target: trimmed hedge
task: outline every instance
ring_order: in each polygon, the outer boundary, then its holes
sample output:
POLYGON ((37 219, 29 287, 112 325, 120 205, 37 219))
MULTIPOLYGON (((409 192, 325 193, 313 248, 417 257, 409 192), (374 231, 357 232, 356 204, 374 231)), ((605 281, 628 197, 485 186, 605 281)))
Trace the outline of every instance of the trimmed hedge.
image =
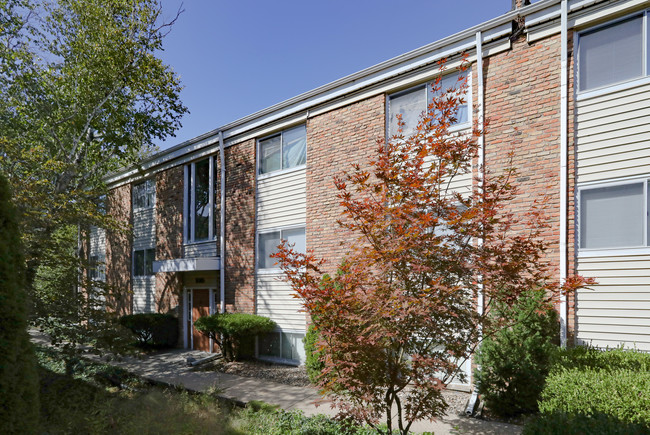
POLYGON ((243 313, 219 313, 208 316, 200 317, 194 324, 195 328, 203 334, 214 340, 221 350, 223 356, 226 361, 233 361, 238 359, 241 355, 240 351, 242 346, 248 339, 257 335, 268 333, 274 330, 277 325, 271 319, 261 316, 243 313))
POLYGON ((607 434, 632 433, 650 433, 650 354, 637 351, 618 349, 606 351, 585 347, 579 347, 558 352, 552 369, 547 379, 539 404, 541 415, 527 424, 525 433, 603 433, 607 434), (560 432, 552 432, 555 427, 567 428, 560 432), (594 428, 591 432, 587 428, 594 428))
POLYGON ((137 339, 138 346, 160 348, 171 347, 175 347, 178 339, 178 319, 171 314, 149 313, 141 313, 139 314, 125 315, 120 318, 120 324, 133 332, 137 339))

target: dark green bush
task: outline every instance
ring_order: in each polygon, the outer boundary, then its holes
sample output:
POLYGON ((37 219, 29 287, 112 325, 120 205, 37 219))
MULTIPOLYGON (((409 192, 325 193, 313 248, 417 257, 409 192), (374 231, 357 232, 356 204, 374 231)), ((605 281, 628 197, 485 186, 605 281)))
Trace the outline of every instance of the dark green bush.
POLYGON ((305 366, 309 379, 312 384, 317 384, 319 376, 324 368, 324 364, 321 358, 321 353, 317 347, 317 343, 319 336, 314 324, 311 324, 308 329, 303 340, 306 358, 305 361, 305 366))
POLYGON ((479 349, 477 361, 481 368, 476 371, 477 388, 489 409, 500 416, 510 416, 537 411, 537 402, 544 385, 544 381, 549 371, 552 355, 558 349, 554 342, 558 335, 559 328, 557 313, 550 304, 544 302, 545 296, 543 292, 532 290, 521 296, 520 300, 512 307, 498 306, 494 309, 492 315, 510 319, 514 322, 512 326, 502 330, 492 337, 485 340, 479 349))
POLYGON ((34 356, 27 329, 27 304, 25 270, 17 212, 11 201, 9 186, 4 177, 0 173, 0 433, 34 433, 38 422, 38 376, 34 356))
MULTIPOLYGON (((631 350, 617 349, 606 351, 588 347, 577 347, 560 351, 556 354, 551 372, 548 377, 539 404, 541 415, 537 420, 530 422, 531 428, 528 433, 534 433, 540 427, 560 426, 566 420, 566 427, 578 427, 584 422, 592 424, 597 433, 650 433, 650 354, 631 350)), ((586 431, 576 433, 591 433, 586 431)))
POLYGON ((125 315, 120 318, 120 324, 132 331, 137 339, 137 344, 141 346, 159 348, 172 347, 176 346, 178 338, 178 319, 171 314, 149 313, 141 313, 139 314, 125 315))
POLYGON ((261 316, 251 314, 239 313, 218 313, 208 316, 200 317, 194 324, 195 328, 203 334, 211 338, 219 347, 223 356, 226 361, 233 361, 238 359, 241 355, 241 349, 243 344, 249 339, 257 335, 268 333, 274 330, 277 325, 271 319, 261 316))
POLYGON ((626 423, 603 414, 597 414, 589 416, 582 414, 572 415, 570 416, 564 413, 554 413, 550 414, 542 414, 526 422, 522 434, 527 435, 590 435, 594 434, 605 435, 641 435, 648 434, 648 427, 640 424, 626 423))

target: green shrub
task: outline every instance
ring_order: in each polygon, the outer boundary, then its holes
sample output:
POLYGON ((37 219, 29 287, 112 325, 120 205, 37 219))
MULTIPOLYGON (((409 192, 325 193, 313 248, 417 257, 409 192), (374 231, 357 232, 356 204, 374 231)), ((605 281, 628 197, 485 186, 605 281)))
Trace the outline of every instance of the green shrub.
POLYGON ((554 435, 590 435, 594 434, 607 435, 642 435, 648 433, 648 429, 645 425, 626 423, 622 422, 614 418, 601 414, 597 414, 589 416, 582 414, 574 415, 570 416, 564 413, 553 413, 551 414, 542 414, 526 422, 522 434, 525 435, 541 435, 545 434, 554 435))
POLYGON ((305 361, 305 366, 309 379, 312 384, 317 384, 319 375, 321 374, 324 368, 324 364, 321 358, 321 353, 317 347, 317 343, 319 335, 313 323, 311 324, 308 329, 303 340, 306 358, 305 361))
POLYGON ((136 335, 138 345, 159 348, 172 347, 176 346, 178 337, 178 319, 170 314, 148 313, 142 313, 138 314, 126 315, 120 318, 120 324, 132 331, 136 335))
POLYGON ((277 325, 271 319, 261 316, 251 314, 239 313, 219 313, 208 316, 200 317, 194 324, 195 328, 200 332, 214 340, 219 347, 223 356, 226 361, 233 361, 238 359, 241 355, 241 348, 249 339, 257 335, 268 333, 274 330, 277 325))
POLYGON ((34 356, 27 330, 27 306, 25 268, 18 222, 17 212, 11 201, 9 186, 4 177, 0 173, 0 432, 5 433, 34 433, 38 422, 38 378, 34 356))
POLYGON ((477 388, 489 409, 499 415, 508 416, 537 411, 537 402, 544 385, 544 380, 549 371, 552 356, 557 347, 554 343, 558 335, 558 324, 557 313, 550 304, 544 302, 545 295, 539 291, 531 290, 522 296, 513 307, 497 306, 492 315, 514 320, 514 324, 510 327, 502 330, 493 337, 485 340, 479 349, 477 361, 481 368, 476 371, 477 388))
POLYGON ((547 379, 539 404, 541 415, 535 425, 561 424, 562 419, 568 420, 570 425, 577 425, 586 419, 595 419, 603 423, 603 433, 645 433, 650 432, 650 360, 650 354, 621 348, 605 351, 589 347, 577 347, 559 351, 555 357, 553 367, 547 379), (616 432, 615 425, 631 429, 621 432, 616 432), (643 430, 638 432, 640 426, 643 430))

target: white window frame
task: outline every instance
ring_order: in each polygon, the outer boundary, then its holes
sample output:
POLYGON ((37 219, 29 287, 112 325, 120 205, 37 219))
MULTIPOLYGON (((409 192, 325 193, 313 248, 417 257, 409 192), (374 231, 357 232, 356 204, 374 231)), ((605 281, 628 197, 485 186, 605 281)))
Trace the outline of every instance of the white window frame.
POLYGON ((643 10, 631 13, 592 27, 586 28, 576 32, 575 41, 573 48, 573 58, 576 60, 574 64, 574 71, 576 95, 578 100, 589 98, 609 93, 608 92, 621 90, 636 86, 640 83, 650 82, 650 56, 647 54, 650 47, 648 43, 648 14, 650 10, 643 10), (642 16, 642 64, 643 70, 641 76, 635 78, 619 81, 606 85, 590 89, 582 90, 580 84, 580 58, 579 54, 580 40, 583 34, 593 32, 603 28, 609 27, 638 16, 642 16))
POLYGON ((650 192, 649 186, 650 182, 650 175, 645 176, 587 183, 577 187, 577 192, 575 200, 575 241, 576 251, 579 257, 584 258, 617 255, 631 255, 650 254, 650 234, 648 234, 648 228, 650 221, 650 217, 648 214, 648 203, 650 192), (582 193, 584 191, 613 187, 628 185, 643 184, 643 191, 644 195, 643 206, 644 213, 646 220, 643 226, 643 238, 644 244, 640 246, 627 246, 607 248, 582 248, 580 239, 581 233, 581 227, 583 218, 581 209, 582 193))
POLYGON ((149 178, 142 181, 133 184, 132 205, 133 211, 145 210, 154 208, 156 200, 156 184, 154 178, 149 178), (143 206, 137 206, 136 203, 137 193, 136 195, 136 190, 142 186, 143 191, 143 195, 145 199, 145 202, 147 202, 147 198, 151 197, 151 203, 143 206))
POLYGON ((301 224, 297 225, 278 227, 270 229, 258 230, 256 237, 255 256, 255 266, 257 273, 262 275, 267 274, 277 274, 281 272, 281 267, 259 268, 260 252, 260 235, 272 233, 276 232, 280 232, 280 242, 282 239, 282 232, 291 230, 300 229, 305 229, 305 247, 306 245, 306 224, 301 224))
MULTIPOLYGON (((265 361, 284 364, 289 365, 298 365, 305 361, 298 359, 290 359, 268 355, 262 354, 260 352, 260 337, 256 335, 255 340, 255 354, 256 358, 265 361)), ((282 354, 282 348, 283 334, 291 334, 302 335, 303 339, 306 334, 305 330, 284 329, 280 328, 276 328, 268 334, 279 334, 279 338, 280 354, 282 354)), ((306 358, 306 355, 302 354, 303 358, 306 358)))
POLYGON ((217 157, 213 155, 208 157, 199 159, 184 166, 184 181, 183 188, 184 192, 183 211, 183 222, 184 244, 196 244, 214 241, 217 239, 216 229, 214 223, 216 210, 215 209, 215 195, 214 182, 217 175, 215 169, 215 164, 217 157), (196 163, 203 161, 207 159, 209 162, 209 208, 208 239, 194 240, 196 218, 195 211, 196 163), (191 213, 191 219, 188 224, 188 213, 191 213), (190 177, 190 169, 191 167, 191 180, 190 177))
POLYGON ((472 68, 467 68, 464 72, 457 69, 447 70, 433 78, 426 81, 395 92, 391 93, 386 96, 386 110, 387 114, 385 122, 385 128, 386 136, 389 141, 392 137, 390 130, 390 122, 392 115, 390 111, 390 102, 391 98, 396 97, 415 90, 419 88, 424 88, 425 92, 425 105, 419 116, 423 114, 427 111, 433 84, 439 76, 441 79, 445 76, 453 74, 459 75, 463 73, 467 75, 466 101, 467 107, 467 121, 449 126, 448 130, 451 134, 471 127, 473 121, 472 80, 472 68))
POLYGON ((284 133, 290 130, 303 126, 305 127, 305 152, 308 153, 308 145, 306 139, 306 124, 299 124, 284 129, 279 132, 259 138, 256 145, 257 154, 258 158, 256 160, 256 173, 258 179, 263 179, 269 177, 288 173, 306 168, 306 164, 294 166, 286 168, 282 167, 278 170, 264 173, 261 172, 262 168, 261 155, 262 157, 261 148, 261 142, 279 136, 281 137, 280 160, 282 165, 283 162, 282 153, 284 145, 284 133))

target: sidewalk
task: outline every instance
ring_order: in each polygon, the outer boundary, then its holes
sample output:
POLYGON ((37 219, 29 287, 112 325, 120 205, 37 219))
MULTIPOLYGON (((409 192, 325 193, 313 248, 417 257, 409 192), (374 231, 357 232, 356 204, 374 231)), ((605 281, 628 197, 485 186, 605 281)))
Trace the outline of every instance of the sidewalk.
MULTIPOLYGON (((110 361, 109 363, 123 368, 149 380, 182 387, 194 391, 205 391, 212 387, 217 388, 220 396, 232 400, 245 403, 256 400, 278 405, 285 410, 302 410, 306 415, 323 414, 332 416, 336 413, 326 402, 317 407, 314 403, 323 400, 314 387, 299 387, 286 385, 262 379, 239 376, 217 372, 196 371, 186 366, 187 358, 191 357, 197 360, 211 355, 203 352, 174 349, 148 356, 142 359, 124 358, 120 361, 110 361)), ((468 434, 505 435, 521 433, 521 426, 448 415, 438 422, 419 421, 413 424, 412 431, 418 433, 427 431, 437 434, 468 434)), ((32 334, 32 341, 47 346, 47 341, 42 337, 32 334)))

